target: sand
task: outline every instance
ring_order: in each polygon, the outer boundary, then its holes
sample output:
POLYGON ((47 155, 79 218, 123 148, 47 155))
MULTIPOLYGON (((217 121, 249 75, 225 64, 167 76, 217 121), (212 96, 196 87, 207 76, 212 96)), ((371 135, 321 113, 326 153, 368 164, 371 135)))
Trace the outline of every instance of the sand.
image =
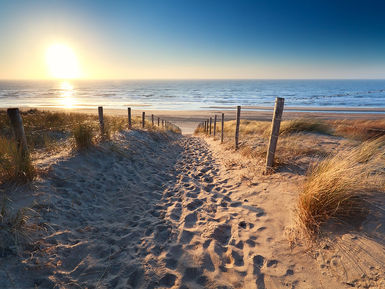
MULTIPOLYGON (((125 131, 115 136, 113 140, 101 144, 87 152, 64 151, 39 162, 38 166, 48 170, 29 186, 23 186, 7 191, 15 207, 30 206, 40 214, 39 223, 45 224, 46 231, 35 232, 29 245, 19 255, 7 250, 0 259, 0 288, 239 288, 385 288, 384 268, 385 258, 383 231, 379 231, 378 239, 372 239, 362 234, 347 232, 315 249, 303 242, 292 243, 293 216, 300 185, 305 176, 288 171, 283 171, 271 176, 263 176, 258 172, 256 164, 237 153, 227 151, 216 141, 206 138, 162 134, 137 131, 125 131)), ((374 226, 385 219, 378 219, 366 223, 367 228, 374 226)))

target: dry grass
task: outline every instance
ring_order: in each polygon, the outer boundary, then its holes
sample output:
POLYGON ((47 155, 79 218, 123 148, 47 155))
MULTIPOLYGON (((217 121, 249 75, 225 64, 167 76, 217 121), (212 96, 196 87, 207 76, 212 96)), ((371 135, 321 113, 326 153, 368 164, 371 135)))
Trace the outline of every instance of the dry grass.
MULTIPOLYGON (((276 156, 275 167, 293 163, 303 157, 314 157, 318 158, 327 156, 327 152, 319 148, 315 145, 316 137, 313 133, 329 133, 329 130, 325 124, 317 121, 300 119, 292 121, 283 121, 281 127, 280 136, 277 147, 276 156)), ((240 141, 239 151, 241 155, 255 159, 262 165, 265 161, 267 151, 267 147, 271 128, 271 122, 267 121, 263 121, 241 120, 240 125, 239 137, 240 141)), ((224 122, 224 144, 225 148, 230 150, 234 149, 234 139, 236 122, 233 120, 224 122)), ((199 125, 195 131, 195 134, 204 134, 204 127, 199 125)), ((221 133, 221 128, 219 125, 217 129, 219 140, 221 133)))
MULTIPOLYGON (((333 150, 329 147, 320 145, 320 135, 324 138, 330 138, 329 143, 338 143, 338 139, 346 138, 361 141, 367 140, 385 134, 385 120, 335 120, 331 121, 311 119, 297 119, 291 120, 281 121, 280 136, 278 142, 275 161, 275 168, 283 165, 294 164, 304 157, 310 157, 314 160, 326 157, 333 150)), ((242 155, 256 159, 262 164, 266 156, 267 146, 271 128, 271 121, 263 121, 241 120, 240 124, 239 139, 239 151, 242 155)), ((234 140, 236 121, 226 121, 224 127, 224 147, 230 150, 234 148, 234 140)), ((204 126, 200 124, 195 131, 195 134, 204 134, 204 126)), ((217 127, 218 136, 215 139, 220 139, 221 129, 220 123, 217 127)))
POLYGON ((293 120, 283 121, 280 128, 280 133, 281 135, 285 135, 294 133, 307 132, 325 134, 330 135, 333 131, 331 127, 329 126, 323 121, 311 119, 297 119, 293 120))
POLYGON ((363 216, 367 211, 368 206, 366 206, 374 194, 385 193, 385 136, 374 140, 365 142, 355 148, 339 152, 336 156, 326 159, 310 170, 308 177, 299 198, 298 205, 298 215, 299 223, 306 233, 310 236, 316 236, 321 230, 321 226, 331 221, 334 223, 349 223, 363 216))
POLYGON ((27 181, 32 180, 35 175, 35 170, 29 157, 25 157, 18 148, 16 142, 8 139, 0 136, 0 180, 7 181, 19 181, 23 182, 27 181))
POLYGON ((77 149, 81 150, 90 148, 93 144, 94 131, 92 127, 89 125, 82 123, 80 123, 74 127, 73 132, 75 142, 77 149))
POLYGON ((373 138, 378 137, 385 135, 385 119, 380 120, 340 120, 328 121, 327 123, 334 128, 334 135, 341 136, 347 138, 363 141, 373 138))
MULTIPOLYGON (((103 136, 97 136, 99 133, 99 123, 97 114, 72 113, 43 111, 33 109, 21 112, 28 145, 32 160, 28 159, 23 159, 17 150, 13 138, 13 134, 6 111, 0 109, 0 183, 10 180, 31 180, 35 172, 32 165, 34 158, 49 153, 53 153, 65 147, 70 148, 83 149, 88 148, 98 141, 111 139, 117 133, 128 128, 128 121, 126 116, 114 116, 104 115, 105 133, 103 136)), ((165 127, 153 125, 146 119, 145 129, 152 132, 166 132, 181 133, 180 129, 174 125, 169 125, 165 127)), ((138 116, 132 118, 132 125, 133 129, 142 129, 142 118, 138 116)))
POLYGON ((31 240, 31 233, 37 229, 37 226, 32 223, 31 220, 32 218, 37 216, 37 213, 33 210, 29 208, 23 208, 16 210, 11 207, 9 198, 8 200, 4 195, 0 201, 0 255, 2 255, 6 252, 3 251, 9 251, 18 250, 23 245, 31 240))

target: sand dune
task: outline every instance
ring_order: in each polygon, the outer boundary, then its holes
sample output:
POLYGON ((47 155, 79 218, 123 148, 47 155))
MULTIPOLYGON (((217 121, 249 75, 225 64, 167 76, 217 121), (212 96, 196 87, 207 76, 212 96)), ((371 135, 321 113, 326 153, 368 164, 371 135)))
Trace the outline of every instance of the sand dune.
MULTIPOLYGON (((345 276, 341 273, 333 274, 329 267, 339 268, 335 251, 325 254, 311 255, 307 246, 297 246, 291 249, 288 235, 300 178, 282 174, 270 177, 248 178, 245 174, 250 168, 238 164, 229 169, 228 164, 229 159, 235 163, 240 156, 224 151, 212 140, 207 142, 202 138, 134 131, 120 133, 113 141, 103 143, 89 151, 66 155, 54 161, 48 174, 35 182, 27 193, 23 187, 10 198, 24 203, 34 200, 33 208, 41 214, 41 221, 50 224, 47 231, 35 236, 33 245, 28 246, 21 258, 11 253, 0 259, 0 288, 227 288, 350 288, 363 283, 354 276, 345 276)), ((372 277, 372 288, 381 288, 384 284, 382 274, 376 279, 369 273, 380 274, 379 262, 375 262, 362 282, 372 277)), ((376 251, 382 259, 383 252, 376 251)))

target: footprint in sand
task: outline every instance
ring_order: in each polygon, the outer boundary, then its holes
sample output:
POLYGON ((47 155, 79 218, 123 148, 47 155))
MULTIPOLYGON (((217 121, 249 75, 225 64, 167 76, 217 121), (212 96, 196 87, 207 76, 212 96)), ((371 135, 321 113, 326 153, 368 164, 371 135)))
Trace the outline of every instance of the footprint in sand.
POLYGON ((186 205, 187 209, 191 211, 195 210, 196 209, 202 205, 203 203, 203 201, 199 199, 194 199, 194 200, 186 205))

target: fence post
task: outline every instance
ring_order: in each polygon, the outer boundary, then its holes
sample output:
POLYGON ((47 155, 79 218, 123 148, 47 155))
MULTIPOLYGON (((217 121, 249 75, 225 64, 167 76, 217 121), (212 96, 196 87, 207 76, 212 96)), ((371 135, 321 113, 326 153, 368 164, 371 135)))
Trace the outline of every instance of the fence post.
POLYGON ((162 127, 164 127, 164 120, 162 118, 162 127))
POLYGON ((239 146, 239 132, 240 118, 241 106, 237 106, 236 124, 235 139, 235 150, 238 150, 239 146))
POLYGON ((104 107, 100 106, 99 105, 98 110, 99 123, 101 136, 104 137, 105 132, 104 127, 104 121, 103 112, 103 108, 104 107))
POLYGON ((210 117, 209 120, 209 134, 211 137, 212 131, 212 117, 210 117))
POLYGON ((29 154, 27 142, 25 133, 23 125, 23 121, 21 117, 20 112, 18 108, 10 108, 6 110, 11 123, 15 137, 17 144, 18 149, 21 153, 23 158, 25 159, 29 158, 29 154))
POLYGON ((210 133, 209 132, 209 119, 207 119, 207 123, 206 134, 210 133))
POLYGON ((224 113, 222 113, 221 122, 221 143, 223 143, 224 137, 224 113))
POLYGON ((158 116, 157 120, 158 128, 160 125, 160 118, 158 116))
POLYGON ((217 115, 214 115, 214 123, 213 134, 215 140, 216 133, 216 129, 217 115))
POLYGON ((271 173, 273 169, 274 158, 280 127, 284 105, 284 98, 277 97, 275 102, 275 106, 273 115, 271 131, 270 139, 268 148, 267 153, 265 174, 271 173))
POLYGON ((146 127, 145 126, 145 112, 142 112, 142 128, 146 127))
POLYGON ((152 122, 152 126, 154 126, 154 115, 152 113, 151 118, 152 122))
POLYGON ((132 125, 131 114, 131 109, 132 108, 128 107, 128 128, 131 129, 132 129, 132 125))
POLYGON ((205 120, 204 123, 204 133, 208 132, 207 131, 207 120, 205 120))

